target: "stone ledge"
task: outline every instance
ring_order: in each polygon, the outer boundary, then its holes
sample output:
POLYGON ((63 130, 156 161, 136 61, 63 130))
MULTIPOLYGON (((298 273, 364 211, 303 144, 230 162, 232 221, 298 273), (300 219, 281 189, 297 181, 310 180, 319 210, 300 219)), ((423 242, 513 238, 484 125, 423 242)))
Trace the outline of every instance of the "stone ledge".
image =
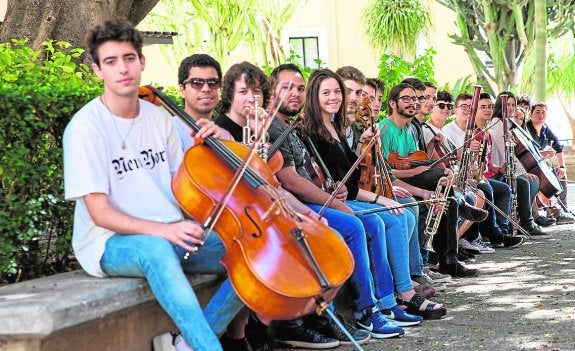
MULTIPOLYGON (((144 278, 95 278, 80 270, 0 287, 0 339, 41 339, 65 329, 83 324, 92 321, 102 319, 117 312, 133 309, 140 305, 156 301, 144 278)), ((195 275, 189 277, 190 281, 198 295, 203 295, 199 292, 204 284, 213 287, 218 279, 216 275, 195 275)), ((197 296, 205 302, 209 296, 197 296)))

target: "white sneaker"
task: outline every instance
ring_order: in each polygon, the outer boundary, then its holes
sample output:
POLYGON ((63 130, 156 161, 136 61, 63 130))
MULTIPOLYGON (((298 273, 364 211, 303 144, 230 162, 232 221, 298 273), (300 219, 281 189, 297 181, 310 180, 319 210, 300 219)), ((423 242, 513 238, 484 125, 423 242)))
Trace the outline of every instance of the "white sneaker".
POLYGON ((437 272, 432 271, 428 268, 425 268, 423 272, 426 275, 430 278, 431 278, 434 283, 444 283, 449 282, 452 280, 451 276, 437 272))
POLYGON ((470 242, 466 239, 464 238, 462 238, 458 240, 458 244, 460 247, 465 249, 471 251, 471 253, 475 254, 475 255, 480 253, 480 247, 475 246, 475 245, 472 243, 476 241, 470 242))
POLYGON ((487 244, 480 238, 482 237, 478 237, 478 238, 472 241, 471 244, 479 250, 481 254, 486 254, 493 253, 496 251, 491 247, 487 246, 487 244))
POLYGON ((194 351, 183 339, 180 333, 168 332, 157 336, 153 337, 153 351, 194 351))

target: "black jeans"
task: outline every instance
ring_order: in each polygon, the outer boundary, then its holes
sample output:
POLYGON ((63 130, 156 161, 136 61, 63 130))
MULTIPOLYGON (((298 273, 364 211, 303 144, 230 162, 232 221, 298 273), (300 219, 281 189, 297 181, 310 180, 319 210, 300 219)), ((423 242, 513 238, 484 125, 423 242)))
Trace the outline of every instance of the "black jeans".
MULTIPOLYGON (((529 230, 533 229, 534 225, 534 221, 531 209, 539 190, 539 180, 531 181, 524 176, 517 176, 516 181, 517 188, 515 194, 517 202, 517 211, 519 223, 524 229, 529 230)), ((500 174, 494 177, 502 182, 506 182, 506 177, 500 174)))
MULTIPOLYGON (((458 208, 457 202, 450 199, 447 210, 441 220, 436 234, 432 243, 433 248, 439 257, 440 262, 447 263, 455 263, 457 260, 457 230, 458 208)), ((409 178, 402 178, 403 181, 413 186, 432 191, 435 191, 440 178, 444 176, 444 170, 438 167, 429 170, 409 178)), ((420 242, 421 247, 424 249, 428 239, 424 233, 428 209, 426 205, 420 205, 418 226, 420 242)), ((422 257, 423 255, 425 264, 428 256, 422 252, 422 257)), ((453 197, 453 188, 449 193, 450 198, 453 197)))

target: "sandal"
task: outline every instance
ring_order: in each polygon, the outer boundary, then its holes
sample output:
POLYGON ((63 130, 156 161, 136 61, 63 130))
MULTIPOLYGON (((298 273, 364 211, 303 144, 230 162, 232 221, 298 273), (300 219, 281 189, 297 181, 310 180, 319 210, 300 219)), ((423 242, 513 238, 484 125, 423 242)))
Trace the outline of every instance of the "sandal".
POLYGON ((447 311, 444 306, 438 309, 434 309, 435 303, 430 300, 424 310, 420 310, 421 306, 426 302, 425 298, 419 294, 415 294, 410 301, 406 301, 399 298, 397 300, 398 305, 402 305, 407 307, 407 313, 418 315, 422 317, 427 320, 433 320, 442 318, 446 315, 447 311))

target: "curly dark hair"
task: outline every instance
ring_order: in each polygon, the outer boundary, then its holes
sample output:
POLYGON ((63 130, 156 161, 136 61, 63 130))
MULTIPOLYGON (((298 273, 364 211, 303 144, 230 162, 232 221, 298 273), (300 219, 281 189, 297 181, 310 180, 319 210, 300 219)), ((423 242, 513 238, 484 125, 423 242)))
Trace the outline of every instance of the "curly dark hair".
POLYGON ((140 59, 143 55, 142 52, 143 38, 140 32, 127 19, 118 17, 105 20, 102 22, 94 26, 86 35, 86 42, 89 53, 94 63, 100 68, 100 64, 98 54, 98 48, 103 44, 109 41, 130 42, 136 50, 140 59))
POLYGON ((268 78, 262 70, 256 66, 246 61, 233 65, 226 73, 223 79, 221 99, 216 107, 216 112, 220 114, 225 114, 229 112, 233 100, 235 84, 243 75, 247 86, 253 89, 258 86, 260 88, 263 94, 263 101, 261 103, 261 107, 266 108, 269 103, 270 99, 271 84, 268 78))

